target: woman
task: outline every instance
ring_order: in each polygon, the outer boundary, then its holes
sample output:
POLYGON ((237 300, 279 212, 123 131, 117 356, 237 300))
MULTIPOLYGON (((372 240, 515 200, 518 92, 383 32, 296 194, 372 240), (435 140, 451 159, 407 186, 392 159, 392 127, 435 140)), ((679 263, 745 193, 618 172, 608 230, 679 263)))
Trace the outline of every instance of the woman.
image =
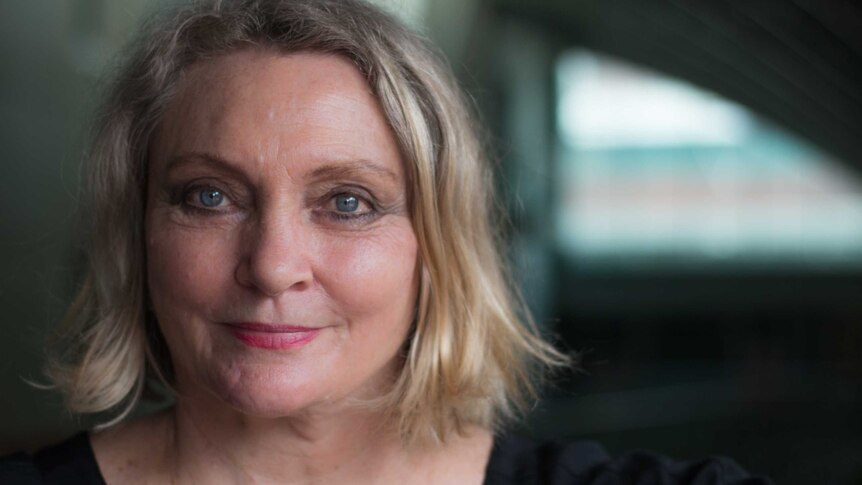
POLYGON ((633 470, 658 477, 707 479, 717 473, 739 474, 719 460, 685 468, 655 457, 609 460, 596 448, 584 445, 536 447, 524 441, 493 436, 533 398, 537 369, 565 365, 568 359, 541 340, 520 315, 506 281, 489 222, 493 206, 489 175, 466 104, 448 73, 421 40, 378 11, 360 2, 332 0, 238 1, 208 1, 162 18, 146 28, 117 78, 103 112, 88 167, 92 240, 89 274, 70 311, 61 353, 50 364, 49 375, 75 412, 110 413, 114 418, 93 435, 84 434, 35 455, 7 458, 0 475, 43 483, 590 483, 633 470), (154 381, 171 390, 176 402, 165 411, 133 420, 125 419, 154 381))

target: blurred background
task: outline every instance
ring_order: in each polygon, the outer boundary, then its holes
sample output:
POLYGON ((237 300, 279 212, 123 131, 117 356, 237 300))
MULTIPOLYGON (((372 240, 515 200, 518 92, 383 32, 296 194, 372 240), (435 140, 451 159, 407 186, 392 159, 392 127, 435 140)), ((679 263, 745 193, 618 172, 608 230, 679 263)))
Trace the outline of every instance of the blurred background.
MULTIPOLYGON (((478 106, 498 166, 499 190, 511 213, 510 254, 526 298, 542 327, 569 350, 582 352, 582 372, 564 375, 530 416, 525 431, 537 437, 596 439, 615 454, 640 447, 688 459, 714 454, 731 455, 747 469, 772 476, 779 484, 862 484, 862 144, 862 6, 849 0, 684 1, 680 0, 378 0, 438 44, 478 106)), ((44 339, 62 315, 80 276, 80 235, 75 233, 79 169, 92 111, 120 49, 145 15, 172 0, 0 0, 0 147, 0 329, 0 453, 43 446, 86 424, 64 413, 57 395, 30 387, 24 379, 39 379, 44 339)))

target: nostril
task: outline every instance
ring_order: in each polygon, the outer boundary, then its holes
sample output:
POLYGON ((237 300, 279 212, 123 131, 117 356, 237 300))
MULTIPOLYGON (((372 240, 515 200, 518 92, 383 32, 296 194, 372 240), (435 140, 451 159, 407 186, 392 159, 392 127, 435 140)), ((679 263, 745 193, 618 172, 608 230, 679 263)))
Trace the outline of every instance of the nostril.
POLYGON ((235 280, 242 286, 255 289, 264 295, 273 296, 289 290, 305 290, 312 286, 313 278, 312 263, 316 255, 315 236, 304 222, 301 206, 290 196, 264 198, 265 202, 260 205, 255 212, 255 216, 246 227, 241 240, 239 264, 236 270, 235 280))
POLYGON ((275 250, 271 246, 264 248, 259 247, 241 261, 235 271, 235 279, 240 286, 252 288, 268 296, 275 296, 289 290, 295 291, 309 289, 313 280, 313 274, 309 260, 304 254, 296 250, 286 251, 275 250))

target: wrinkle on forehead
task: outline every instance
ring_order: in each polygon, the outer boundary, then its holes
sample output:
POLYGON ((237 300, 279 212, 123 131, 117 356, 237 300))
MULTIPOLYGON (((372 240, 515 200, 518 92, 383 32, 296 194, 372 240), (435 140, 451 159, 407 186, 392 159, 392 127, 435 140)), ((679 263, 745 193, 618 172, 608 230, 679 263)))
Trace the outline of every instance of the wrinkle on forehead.
MULTIPOLYGON (((169 140, 167 152, 190 151, 224 152, 226 158, 251 161, 260 169, 270 163, 283 161, 293 156, 309 155, 313 158, 360 159, 374 157, 360 151, 367 149, 368 141, 352 135, 353 130, 392 133, 380 106, 365 78, 349 60, 332 55, 305 53, 284 54, 263 50, 237 52, 192 65, 182 80, 175 103, 169 109, 161 129, 169 140), (338 75, 319 70, 305 69, 285 81, 284 65, 278 62, 301 56, 303 62, 332 64, 333 57, 344 62, 335 69, 338 75), (295 137, 282 137, 287 129, 300 136, 314 136, 321 141, 314 148, 305 143, 301 149, 320 153, 296 153, 295 137), (261 89, 280 83, 289 85, 292 89, 261 89)), ((290 171, 290 164, 284 164, 284 169, 290 171)))

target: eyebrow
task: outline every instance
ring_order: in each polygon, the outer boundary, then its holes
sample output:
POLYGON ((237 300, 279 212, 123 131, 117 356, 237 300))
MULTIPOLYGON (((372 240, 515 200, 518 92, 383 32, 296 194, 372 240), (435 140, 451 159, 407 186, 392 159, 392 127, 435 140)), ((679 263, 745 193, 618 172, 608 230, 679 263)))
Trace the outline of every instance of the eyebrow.
POLYGON ((230 173, 239 177, 246 178, 245 172, 228 160, 211 153, 201 152, 186 152, 170 158, 167 163, 165 169, 165 174, 179 169, 186 165, 196 162, 204 162, 207 164, 216 166, 219 169, 230 173))
POLYGON ((323 179, 348 177, 362 174, 364 172, 372 172, 377 175, 383 176, 397 182, 401 179, 391 170, 384 166, 367 159, 359 159, 345 162, 340 162, 319 167, 313 170, 310 174, 310 179, 323 179))
MULTIPOLYGON (((395 182, 401 181, 396 173, 387 167, 367 159, 357 159, 344 162, 335 162, 315 168, 308 176, 311 180, 321 180, 337 178, 344 178, 359 175, 365 172, 372 172, 377 175, 385 177, 395 182)), ((173 157, 168 160, 165 170, 166 174, 188 164, 200 161, 217 166, 219 169, 227 171, 237 176, 247 178, 246 173, 230 161, 214 154, 203 152, 187 152, 173 157)))

